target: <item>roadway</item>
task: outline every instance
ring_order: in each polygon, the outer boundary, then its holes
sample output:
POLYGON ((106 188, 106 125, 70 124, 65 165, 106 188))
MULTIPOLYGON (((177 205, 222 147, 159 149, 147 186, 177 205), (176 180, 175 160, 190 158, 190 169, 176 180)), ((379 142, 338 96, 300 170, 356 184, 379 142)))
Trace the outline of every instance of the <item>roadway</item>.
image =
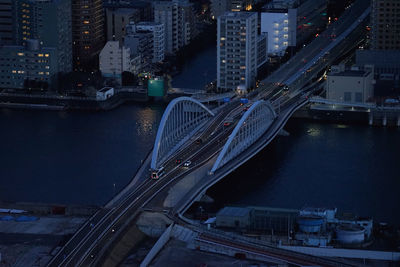
MULTIPOLYGON (((163 164, 166 174, 156 181, 148 178, 150 174, 145 172, 142 182, 133 190, 111 208, 103 208, 90 219, 59 252, 52 260, 48 266, 77 266, 82 265, 89 266, 98 261, 100 256, 106 252, 109 245, 124 233, 124 228, 136 219, 144 207, 157 196, 166 194, 172 186, 206 161, 214 156, 220 151, 243 112, 243 108, 236 98, 230 103, 207 124, 202 132, 185 145, 163 164), (234 119, 229 126, 222 125, 227 116, 234 119), (188 160, 193 163, 187 167, 181 165, 188 160), (201 139, 202 143, 196 143, 194 139, 201 139), (177 159, 181 160, 179 164, 175 163, 177 159)), ((332 32, 339 34, 347 28, 357 16, 363 12, 362 6, 367 2, 362 0, 355 3, 356 8, 345 10, 348 14, 334 26, 330 26, 324 34, 306 47, 287 63, 261 83, 268 84, 259 88, 260 96, 254 96, 253 99, 262 98, 270 101, 279 108, 281 116, 265 135, 262 143, 254 146, 254 151, 258 151, 274 138, 293 112, 306 102, 304 95, 292 89, 285 93, 279 84, 285 81, 306 65, 307 61, 314 58, 326 46, 332 41, 332 32)), ((178 212, 187 205, 183 200, 174 210, 178 212)), ((229 164, 221 170, 229 173, 233 169, 227 170, 229 164)), ((306 84, 309 80, 303 79, 302 84, 306 84)), ((161 204, 160 197, 156 202, 161 204)), ((332 58, 337 57, 332 54, 332 58)))

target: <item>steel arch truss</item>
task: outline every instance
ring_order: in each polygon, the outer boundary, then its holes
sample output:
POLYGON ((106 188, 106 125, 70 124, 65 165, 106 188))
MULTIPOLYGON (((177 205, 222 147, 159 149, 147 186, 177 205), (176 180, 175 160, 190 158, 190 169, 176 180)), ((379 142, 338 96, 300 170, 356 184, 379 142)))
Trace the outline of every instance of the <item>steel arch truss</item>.
POLYGON ((263 135, 270 126, 276 117, 276 113, 270 103, 262 100, 259 100, 252 105, 248 111, 247 110, 238 123, 229 137, 218 157, 211 170, 212 174, 218 169, 237 156, 251 145, 263 135))
POLYGON ((207 121, 210 116, 214 116, 214 113, 197 100, 187 97, 180 97, 171 101, 167 107, 160 122, 153 150, 151 165, 151 169, 158 169, 167 158, 169 156, 174 152, 186 141, 207 121))

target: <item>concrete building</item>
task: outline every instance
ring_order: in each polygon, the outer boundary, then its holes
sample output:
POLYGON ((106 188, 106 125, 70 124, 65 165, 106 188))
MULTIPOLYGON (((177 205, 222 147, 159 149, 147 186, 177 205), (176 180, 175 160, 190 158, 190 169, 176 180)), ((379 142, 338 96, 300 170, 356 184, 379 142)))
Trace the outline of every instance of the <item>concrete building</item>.
POLYGON ((223 209, 219 211, 216 215, 216 226, 219 227, 240 228, 246 228, 250 226, 251 217, 252 211, 253 210, 249 208, 233 207, 224 207, 223 209))
POLYGON ((135 9, 123 8, 112 9, 111 7, 106 9, 107 40, 118 41, 122 41, 126 33, 126 25, 132 22, 138 22, 140 17, 139 10, 135 9))
POLYGON ((223 91, 228 90, 236 90, 238 86, 244 87, 245 90, 255 86, 255 80, 257 73, 257 34, 258 14, 251 12, 228 12, 218 18, 217 31, 217 88, 223 91))
POLYGON ((400 50, 400 4, 398 0, 372 0, 371 21, 372 30, 371 41, 371 49, 376 50, 400 50))
POLYGON ((258 36, 257 43, 257 68, 261 66, 265 63, 267 62, 268 58, 267 52, 268 50, 268 42, 267 44, 268 39, 268 35, 267 33, 263 33, 258 36))
POLYGON ((353 67, 352 69, 346 70, 344 65, 340 65, 338 66, 332 66, 330 72, 327 77, 327 84, 326 88, 327 94, 327 99, 335 101, 344 102, 364 103, 368 101, 373 95, 373 85, 374 79, 373 66, 365 66, 363 70, 357 67, 353 67))
POLYGON ((14 2, 16 15, 15 18, 15 29, 16 45, 25 45, 28 39, 35 39, 39 41, 40 47, 54 47, 57 51, 58 67, 58 71, 63 72, 70 72, 72 69, 72 47, 71 24, 71 0, 49 0, 45 1, 23 0, 18 0, 14 2))
POLYGON ((107 78, 113 78, 121 84, 122 82, 122 72, 127 71, 131 71, 131 56, 130 49, 120 45, 120 42, 116 41, 108 41, 104 47, 101 51, 99 57, 99 68, 103 76, 107 78))
POLYGON ((26 46, 2 46, 0 50, 0 88, 22 89, 26 88, 39 89, 56 89, 57 87, 58 74, 60 71, 59 67, 60 67, 57 48, 53 47, 41 47, 38 40, 26 40, 26 46))
POLYGON ((261 33, 268 33, 268 53, 270 54, 282 56, 287 47, 294 47, 302 43, 313 35, 316 31, 321 30, 326 21, 324 19, 326 14, 327 2, 323 0, 275 0, 264 6, 263 10, 261 13, 261 33))
POLYGON ((211 13, 214 19, 216 19, 223 14, 228 11, 251 11, 254 0, 211 0, 211 13))
POLYGON ((190 42, 197 34, 194 21, 193 4, 186 0, 173 0, 171 1, 160 1, 154 3, 154 20, 156 23, 160 23, 164 24, 165 34, 165 51, 172 54, 184 46, 189 44, 190 42))
POLYGON ((93 70, 98 68, 98 56, 104 45, 105 40, 104 35, 104 15, 103 11, 102 0, 72 0, 72 29, 73 51, 73 61, 75 70, 93 70))
POLYGON ((136 0, 132 1, 122 0, 103 0, 103 7, 106 9, 113 9, 124 8, 138 11, 139 16, 135 19, 136 23, 138 21, 152 21, 153 19, 153 14, 152 1, 146 0, 148 1, 136 0))
POLYGON ((386 74, 390 74, 394 76, 399 77, 400 73, 400 50, 356 50, 356 62, 357 66, 361 67, 365 65, 374 65, 374 73, 377 75, 386 74))
POLYGON ((164 60, 165 42, 165 37, 164 24, 160 23, 150 22, 139 22, 139 23, 127 25, 128 35, 133 35, 137 33, 151 33, 151 51, 146 51, 150 53, 150 59, 152 63, 160 62, 164 60))
POLYGON ((10 45, 14 44, 15 40, 15 22, 13 18, 14 17, 15 9, 14 1, 12 0, 0 0, 0 45, 10 45))
POLYGON ((135 32, 129 34, 125 36, 124 46, 130 49, 131 56, 132 55, 139 55, 141 59, 141 67, 143 68, 147 67, 152 63, 153 51, 153 36, 151 32, 135 32))

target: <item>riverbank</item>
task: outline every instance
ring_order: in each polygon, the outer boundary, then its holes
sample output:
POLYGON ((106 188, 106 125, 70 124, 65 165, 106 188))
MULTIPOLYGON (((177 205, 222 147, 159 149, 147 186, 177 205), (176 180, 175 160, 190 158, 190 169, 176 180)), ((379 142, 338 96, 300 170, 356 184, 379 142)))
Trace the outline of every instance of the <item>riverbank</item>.
POLYGON ((336 106, 319 104, 308 104, 294 113, 293 118, 306 119, 312 121, 319 121, 350 124, 360 124, 373 126, 394 127, 400 127, 400 109, 379 107, 371 108, 367 108, 341 107, 337 105, 336 106))
POLYGON ((40 94, 32 94, 8 92, 0 92, 0 107, 8 108, 25 109, 57 110, 91 110, 96 111, 113 109, 127 102, 146 102, 150 99, 147 95, 147 91, 142 89, 134 88, 124 88, 120 89, 116 89, 114 95, 106 99, 102 100, 95 97, 84 97, 59 95, 54 93, 40 94))

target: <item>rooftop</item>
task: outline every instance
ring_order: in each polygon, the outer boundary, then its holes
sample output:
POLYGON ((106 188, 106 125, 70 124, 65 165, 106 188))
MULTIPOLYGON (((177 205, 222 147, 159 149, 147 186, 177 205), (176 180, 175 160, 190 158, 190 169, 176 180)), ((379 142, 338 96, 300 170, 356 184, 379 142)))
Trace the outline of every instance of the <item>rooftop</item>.
POLYGON ((225 12, 222 16, 221 14, 221 18, 229 18, 244 19, 248 18, 258 13, 254 12, 225 12))
POLYGON ((329 76, 341 76, 358 77, 364 77, 369 75, 370 73, 369 71, 357 70, 347 70, 336 73, 330 73, 329 76))
POLYGON ((234 207, 225 207, 217 213, 217 216, 231 216, 242 217, 246 216, 250 213, 251 209, 250 208, 234 207))

